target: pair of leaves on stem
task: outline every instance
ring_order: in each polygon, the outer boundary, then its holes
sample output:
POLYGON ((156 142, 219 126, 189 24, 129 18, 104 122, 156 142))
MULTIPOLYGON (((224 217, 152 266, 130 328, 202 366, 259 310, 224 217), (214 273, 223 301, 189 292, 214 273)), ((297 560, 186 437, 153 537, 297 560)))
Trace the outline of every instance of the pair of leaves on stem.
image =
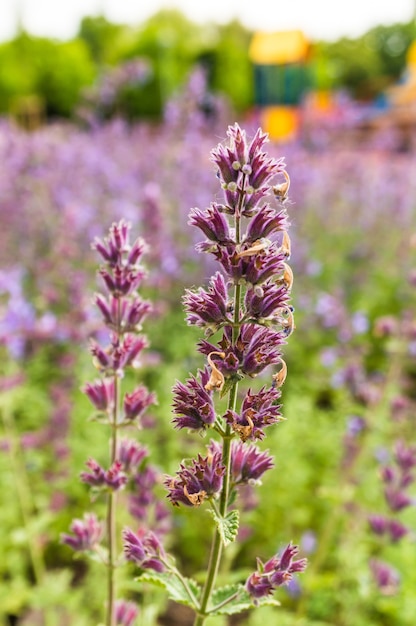
MULTIPOLYGON (((198 612, 199 608, 198 603, 202 590, 200 585, 192 579, 184 578, 173 567, 171 571, 161 573, 148 570, 142 573, 136 580, 142 583, 150 583, 165 589, 170 599, 181 604, 189 606, 198 612)), ((212 615, 228 615, 235 614, 260 605, 270 605, 279 606, 280 603, 272 598, 262 598, 255 603, 242 584, 238 583, 213 590, 207 614, 212 615)), ((239 524, 239 513, 236 509, 229 511, 226 516, 222 517, 215 512, 211 510, 218 532, 225 547, 236 540, 239 524)))
MULTIPOLYGON (((256 605, 242 584, 234 584, 215 589, 212 594, 210 604, 206 615, 229 615, 236 614, 249 609, 267 605, 272 606, 279 606, 280 604, 276 599, 266 597, 257 600, 256 605)), ((146 571, 135 580, 141 583, 149 583, 164 588, 167 592, 170 599, 176 602, 190 607, 198 612, 199 607, 193 602, 190 592, 197 600, 201 595, 201 586, 194 580, 175 576, 172 572, 166 573, 160 573, 152 571, 146 571)))

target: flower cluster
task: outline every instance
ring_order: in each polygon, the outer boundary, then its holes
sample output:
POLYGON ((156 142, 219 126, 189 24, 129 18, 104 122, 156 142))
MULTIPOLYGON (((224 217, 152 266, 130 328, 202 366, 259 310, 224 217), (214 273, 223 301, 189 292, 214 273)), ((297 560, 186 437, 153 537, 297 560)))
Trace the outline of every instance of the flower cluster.
POLYGON ((94 514, 90 513, 84 515, 84 520, 76 519, 72 522, 70 529, 72 534, 66 533, 61 535, 61 541, 65 544, 69 546, 75 551, 89 551, 94 549, 97 544, 101 541, 104 533, 104 529, 102 525, 94 514))
POLYGON ((152 569, 159 572, 163 572, 165 568, 163 561, 165 554, 162 546, 158 538, 153 532, 149 531, 146 533, 134 533, 131 529, 127 528, 123 531, 124 547, 124 553, 128 561, 134 562, 142 569, 152 569))
MULTIPOLYGON (((409 533, 409 527, 396 517, 404 510, 415 503, 415 499, 407 490, 415 483, 416 453, 416 447, 407 445, 400 439, 396 444, 392 463, 383 466, 381 472, 381 478, 384 485, 384 498, 390 513, 386 515, 376 514, 370 515, 368 520, 371 530, 375 535, 386 537, 392 544, 396 544, 409 533)), ((396 592, 399 582, 399 578, 396 571, 388 564, 378 559, 371 559, 370 566, 375 581, 381 592, 388 595, 396 592)))
MULTIPOLYGON (((201 616, 194 624, 202 625, 219 562, 218 537, 226 537, 225 544, 236 535, 235 496, 260 482, 265 472, 273 468, 273 459, 268 453, 260 450, 253 442, 264 439, 266 428, 282 420, 280 401, 281 389, 287 375, 287 368, 282 356, 282 349, 295 327, 293 307, 289 304, 294 275, 288 263, 292 246, 288 233, 289 224, 285 207, 290 183, 283 160, 270 158, 263 149, 268 137, 259 129, 250 143, 244 131, 236 124, 228 129, 228 145, 219 145, 211 154, 224 194, 224 203, 215 202, 204 210, 191 208, 189 223, 199 229, 206 239, 196 244, 197 251, 212 255, 219 265, 206 288, 188 289, 183 299, 187 322, 204 330, 205 338, 198 342, 198 351, 206 357, 206 366, 184 383, 178 381, 173 388, 173 423, 175 428, 204 433, 209 430, 221 437, 208 442, 208 455, 182 462, 176 476, 167 476, 164 482, 171 504, 198 507, 206 503, 212 509, 217 525, 209 571, 198 610, 201 616), (274 367, 269 382, 258 389, 251 388, 240 398, 238 390, 240 381, 247 377, 253 379, 264 374, 268 367, 274 367), (227 408, 218 414, 215 397, 218 392, 221 398, 228 394, 227 408)), ((306 560, 293 560, 298 550, 290 544, 280 559, 276 556, 264 565, 259 561, 259 571, 250 576, 246 588, 254 601, 270 593, 306 566, 306 560)))
POLYGON ((280 556, 275 555, 263 565, 261 560, 257 558, 257 569, 248 579, 246 583, 246 588, 249 594, 256 600, 269 595, 278 587, 291 581, 295 573, 303 572, 306 568, 307 563, 306 559, 293 560, 298 553, 298 547, 289 544, 280 556))

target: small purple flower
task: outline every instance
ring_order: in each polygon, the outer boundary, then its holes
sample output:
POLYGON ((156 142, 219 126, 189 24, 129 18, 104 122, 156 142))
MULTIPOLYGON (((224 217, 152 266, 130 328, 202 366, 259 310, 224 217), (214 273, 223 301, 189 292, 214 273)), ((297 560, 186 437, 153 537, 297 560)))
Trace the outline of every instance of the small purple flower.
POLYGON ((246 235, 246 241, 253 243, 258 240, 264 238, 281 231, 286 231, 289 225, 288 223, 286 211, 281 211, 277 214, 275 209, 266 204, 256 213, 247 226, 246 235))
POLYGON ((147 246, 143 240, 138 238, 132 246, 130 246, 129 239, 129 232, 131 225, 124 220, 112 225, 110 229, 108 237, 102 239, 96 238, 92 246, 100 255, 104 261, 112 267, 123 264, 123 258, 126 253, 128 256, 128 264, 132 266, 136 264, 142 255, 146 250, 147 246))
POLYGON ((210 280, 210 286, 207 291, 200 287, 197 291, 187 290, 183 298, 184 307, 187 313, 187 321, 189 325, 195 325, 199 327, 210 329, 211 334, 217 331, 222 325, 233 322, 228 313, 228 296, 226 282, 221 273, 217 272, 210 280))
POLYGON ((226 274, 233 280, 237 282, 243 279, 250 285, 256 285, 261 284, 276 276, 283 275, 284 269, 284 262, 286 258, 286 254, 280 250, 278 244, 266 241, 262 250, 255 251, 251 254, 248 254, 252 244, 244 244, 241 248, 232 243, 227 245, 215 245, 207 247, 202 244, 198 245, 198 250, 211 252, 222 266, 226 274))
POLYGON ((369 524, 373 532, 378 535, 384 535, 388 531, 389 525, 389 520, 383 516, 379 515, 371 515, 368 519, 369 524))
POLYGON ((400 582, 400 577, 397 571, 389 565, 378 559, 370 559, 370 567, 374 581, 382 594, 385 595, 395 595, 398 590, 400 582))
POLYGON ((112 411, 114 404, 114 381, 111 377, 94 381, 94 383, 87 383, 82 390, 87 396, 98 411, 108 412, 112 411))
MULTIPOLYGON (((261 451, 258 447, 253 444, 247 445, 239 441, 233 440, 231 446, 231 471, 232 483, 236 486, 259 483, 262 476, 268 470, 273 468, 273 457, 270 456, 267 451, 261 451)), ((213 453, 220 453, 222 450, 222 445, 212 440, 208 449, 213 453)))
POLYGON ((220 243, 227 243, 231 241, 228 222, 222 213, 220 205, 214 203, 204 211, 197 208, 191 209, 190 214, 189 224, 198 227, 206 236, 209 240, 220 243))
POLYGON ((412 504, 412 500, 405 492, 398 489, 392 486, 387 486, 384 491, 385 498, 389 507, 393 511, 398 512, 412 504))
POLYGON ((61 542, 69 546, 76 551, 84 551, 93 550, 101 540, 104 534, 104 528, 95 515, 91 513, 86 513, 83 519, 74 519, 70 527, 70 528, 72 534, 61 533, 61 542))
POLYGON ((416 446, 410 447, 406 446, 403 441, 398 441, 395 448, 395 460, 398 466, 402 471, 402 472, 406 472, 416 466, 416 446))
POLYGON ((127 477, 122 470, 122 465, 119 461, 115 461, 109 469, 105 470, 93 459, 89 459, 86 464, 91 471, 89 472, 82 472, 80 476, 81 480, 86 483, 95 488, 107 488, 114 491, 119 490, 124 487, 127 481, 127 477))
POLYGON ((202 430, 212 425, 215 421, 215 409, 213 404, 212 393, 206 390, 206 386, 210 376, 208 370, 199 371, 200 382, 193 376, 187 380, 185 384, 177 382, 173 389, 174 398, 173 403, 173 411, 176 417, 173 420, 175 428, 180 429, 185 428, 195 430, 202 430))
POLYGON ((402 538, 408 534, 409 530, 405 525, 398 520, 392 518, 389 522, 388 530, 392 543, 398 543, 402 538))
POLYGON ((137 367, 138 363, 138 357, 142 350, 148 346, 147 339, 143 336, 126 333, 121 340, 116 334, 112 334, 110 346, 104 349, 97 342, 92 341, 90 345, 90 351, 93 356, 96 367, 103 373, 110 375, 121 372, 125 368, 129 366, 133 367, 137 367))
POLYGON ((143 385, 139 385, 132 393, 126 393, 124 397, 123 407, 124 409, 124 416, 126 421, 131 422, 137 421, 143 414, 148 407, 156 402, 156 397, 154 393, 149 391, 143 385))
POLYGON ((139 613, 138 607, 135 603, 122 600, 118 600, 115 604, 115 614, 116 626, 133 626, 139 613))
POLYGON ((271 594, 276 588, 292 580, 294 573, 301 573, 306 569, 307 559, 293 560, 298 553, 298 547, 289 544, 280 556, 276 555, 264 564, 258 558, 257 563, 257 571, 250 575, 246 583, 246 589, 254 601, 271 594))
POLYGON ((242 441, 249 439, 263 439, 265 434, 263 429, 282 420, 282 416, 280 412, 280 406, 277 402, 281 395, 280 389, 262 387, 258 392, 253 394, 249 389, 243 401, 240 414, 230 410, 225 413, 224 417, 231 426, 233 431, 237 433, 242 441))
MULTIPOLYGON (((215 359, 215 364, 225 376, 236 374, 240 368, 244 374, 254 377, 264 370, 267 366, 280 363, 281 355, 279 347, 285 343, 285 337, 283 332, 279 332, 252 324, 242 324, 239 335, 234 345, 232 342, 230 326, 224 329, 224 334, 219 346, 225 354, 225 358, 215 359)), ((200 352, 207 355, 217 352, 218 348, 203 339, 198 345, 200 352)))
POLYGON ((167 476, 164 483, 169 492, 167 496, 173 505, 178 506, 181 504, 188 506, 199 506, 208 498, 217 496, 222 487, 223 478, 225 471, 225 467, 222 462, 221 453, 216 452, 204 458, 200 455, 187 466, 183 463, 180 466, 180 470, 176 473, 176 477, 167 476))
POLYGON ((256 376, 270 365, 274 365, 280 362, 281 354, 279 347, 286 342, 283 334, 267 328, 260 328, 253 326, 253 330, 243 327, 241 331, 241 337, 249 341, 247 347, 244 353, 242 364, 242 371, 250 376, 256 376))
POLYGON ((148 451, 146 447, 130 439, 124 439, 119 441, 117 449, 117 459, 121 465, 123 472, 130 472, 136 470, 148 455, 148 451))
POLYGON ((124 553, 127 560, 136 563, 142 570, 152 569, 158 572, 162 572, 166 569, 163 561, 165 554, 162 546, 156 535, 152 531, 144 532, 140 530, 135 534, 130 528, 125 528, 123 532, 124 548, 124 553))
MULTIPOLYGON (((273 321, 273 317, 277 317, 276 314, 288 307, 289 297, 287 289, 282 285, 272 282, 261 286, 261 288, 251 288, 247 290, 245 297, 245 305, 247 314, 250 319, 263 323, 267 320, 273 321)), ((276 319, 276 322, 280 320, 276 319)))
POLYGON ((105 323, 111 330, 124 332, 135 332, 140 329, 140 325, 144 319, 152 309, 151 304, 138 297, 128 299, 115 297, 114 295, 110 295, 108 299, 100 294, 96 294, 94 301, 101 313, 105 323))

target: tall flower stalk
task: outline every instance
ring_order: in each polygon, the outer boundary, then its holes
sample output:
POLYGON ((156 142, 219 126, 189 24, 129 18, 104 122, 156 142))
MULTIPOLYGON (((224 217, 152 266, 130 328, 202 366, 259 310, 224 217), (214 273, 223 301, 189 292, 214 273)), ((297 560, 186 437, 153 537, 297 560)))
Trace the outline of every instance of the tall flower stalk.
MULTIPOLYGON (((191 209, 189 224, 202 230, 206 240, 197 244, 197 251, 213 255, 220 268, 212 277, 208 287, 185 291, 184 302, 188 324, 203 328, 205 336, 198 344, 198 350, 207 358, 205 367, 185 382, 177 382, 173 389, 174 428, 203 433, 209 431, 216 436, 207 444, 207 453, 182 462, 175 476, 167 476, 165 482, 170 502, 175 506, 199 507, 207 504, 215 525, 206 577, 202 589, 195 581, 185 581, 167 557, 163 556, 163 568, 157 573, 142 572, 142 580, 162 582, 175 600, 191 605, 195 612, 195 626, 202 626, 209 615, 236 613, 262 603, 273 603, 272 592, 306 567, 306 559, 295 559, 299 549, 290 543, 282 552, 264 563, 258 558, 257 570, 243 583, 215 589, 224 548, 237 539, 239 525, 238 496, 244 486, 258 484, 264 473, 273 467, 273 457, 255 445, 254 441, 264 439, 267 427, 282 420, 279 401, 287 370, 281 349, 294 329, 294 318, 290 300, 293 277, 288 261, 290 254, 289 224, 285 206, 290 183, 283 160, 270 158, 263 149, 268 137, 259 129, 250 143, 245 133, 237 124, 228 129, 228 145, 219 145, 211 154, 224 194, 224 203, 213 203, 205 210, 191 209), (240 381, 263 377, 264 383, 260 389, 249 389, 240 395, 240 381), (216 406, 216 396, 228 399, 223 413, 216 406), (177 584, 172 588, 172 573, 176 576, 177 584), (272 368, 268 378, 264 376, 267 368, 272 368)), ((131 551, 132 537, 125 542, 126 554, 131 551)))
MULTIPOLYGON (((106 517, 104 522, 99 521, 96 515, 91 513, 85 515, 83 520, 75 520, 71 527, 72 533, 63 535, 61 540, 76 551, 97 554, 107 567, 107 587, 106 626, 131 625, 137 612, 133 604, 117 600, 117 588, 116 571, 120 561, 118 536, 120 531, 117 515, 117 500, 119 492, 129 484, 133 492, 131 507, 137 518, 142 519, 145 513, 136 500, 140 500, 140 479, 145 475, 149 480, 149 468, 145 468, 144 463, 147 453, 145 448, 132 439, 120 438, 120 429, 137 428, 143 414, 149 405, 155 402, 155 396, 141 384, 131 392, 123 392, 122 381, 128 368, 138 367, 141 352, 147 345, 147 340, 141 332, 141 323, 151 310, 151 305, 136 293, 146 273, 139 261, 146 249, 146 243, 139 238, 131 245, 129 241, 130 225, 123 221, 112 225, 107 238, 95 240, 93 246, 104 262, 99 271, 106 290, 106 295, 100 293, 95 295, 95 304, 109 332, 109 344, 104 347, 97 341, 93 340, 90 347, 94 364, 101 377, 85 385, 84 390, 96 411, 95 418, 110 429, 108 468, 103 467, 92 457, 86 462, 87 470, 81 473, 81 480, 90 486, 94 497, 103 493, 106 498, 106 517)), ((159 518, 164 518, 161 509, 159 518)), ((152 502, 148 496, 146 503, 152 502)), ((154 519, 156 527, 158 519, 154 519)))

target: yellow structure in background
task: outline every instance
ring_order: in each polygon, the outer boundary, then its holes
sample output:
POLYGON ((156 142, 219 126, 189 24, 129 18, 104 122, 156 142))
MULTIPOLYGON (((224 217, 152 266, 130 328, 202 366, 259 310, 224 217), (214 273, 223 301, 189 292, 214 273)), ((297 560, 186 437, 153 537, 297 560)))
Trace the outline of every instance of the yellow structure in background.
POLYGON ((282 106, 267 106, 262 109, 260 113, 260 123, 263 130, 269 134, 270 138, 277 140, 286 140, 295 138, 299 129, 299 113, 296 107, 282 106))
POLYGON ((299 30, 291 30, 289 31, 265 32, 260 31, 254 34, 250 46, 249 55, 252 62, 256 64, 281 65, 296 62, 303 62, 308 58, 310 51, 310 43, 306 38, 303 32, 299 30))
POLYGON ((286 140, 294 138, 298 134, 299 124, 299 105, 305 86, 307 63, 310 57, 311 45, 301 30, 291 30, 289 31, 265 32, 259 31, 254 34, 249 49, 249 57, 253 64, 255 75, 256 103, 259 109, 260 121, 262 127, 273 140, 286 140))
POLYGON ((414 110, 416 106, 416 40, 409 47, 406 58, 407 63, 406 74, 404 82, 395 86, 390 88, 387 93, 394 107, 398 107, 406 109, 410 109, 414 110))

